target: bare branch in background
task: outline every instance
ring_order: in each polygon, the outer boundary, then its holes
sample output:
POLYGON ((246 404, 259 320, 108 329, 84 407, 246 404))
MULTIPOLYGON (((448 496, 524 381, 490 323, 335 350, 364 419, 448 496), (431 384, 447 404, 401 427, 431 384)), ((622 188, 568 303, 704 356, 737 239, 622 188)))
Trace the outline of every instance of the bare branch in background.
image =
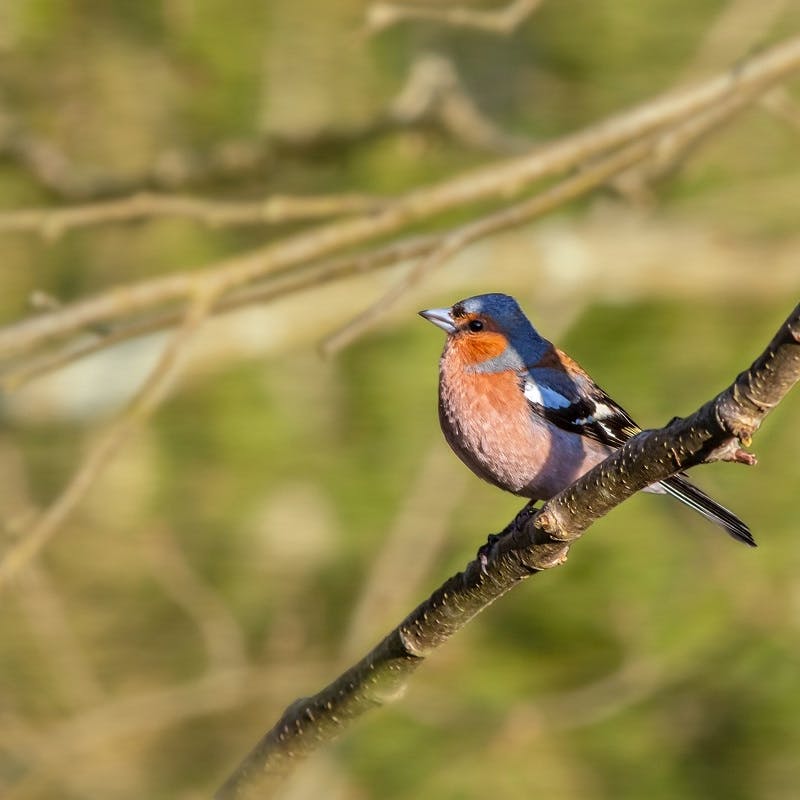
POLYGON ((436 249, 417 263, 402 280, 378 301, 326 340, 323 344, 323 352, 332 354, 344 348, 371 327, 377 319, 428 273, 442 264, 474 241, 502 230, 532 220, 605 183, 612 177, 647 156, 653 148, 653 140, 641 140, 591 165, 530 199, 467 224, 444 235, 436 249))
POLYGON ((216 295, 210 286, 205 286, 193 298, 182 324, 164 350, 149 376, 127 408, 90 451, 86 458, 56 499, 3 555, 0 561, 0 590, 4 587, 31 562, 58 531, 92 486, 103 469, 132 433, 158 406, 174 376, 184 349, 210 309, 216 295))
MULTIPOLYGON (((699 76, 734 60, 741 54, 752 51, 763 39, 785 8, 786 0, 729 0, 709 27, 695 53, 676 82, 676 88, 685 83, 697 80, 699 76)), ((654 206, 655 198, 652 187, 675 172, 697 146, 756 97, 745 98, 745 92, 739 97, 731 97, 728 101, 697 116, 694 125, 679 135, 665 137, 664 146, 657 149, 651 158, 624 173, 613 181, 613 186, 630 201, 645 207, 654 206)))
POLYGON ((327 338, 323 344, 323 352, 330 354, 338 352, 374 326, 380 317, 431 271, 440 266, 469 244, 507 228, 529 222, 609 182, 621 193, 638 201, 649 199, 648 184, 675 170, 700 143, 755 100, 757 95, 739 93, 676 125, 650 140, 641 140, 606 157, 590 163, 577 173, 530 199, 443 234, 441 242, 435 250, 418 261, 400 282, 351 321, 327 338))
POLYGON ((777 22, 786 10, 792 0, 728 0, 720 9, 703 34, 699 44, 677 82, 696 80, 699 76, 716 70, 740 56, 757 50, 769 36, 777 22))
POLYGON ((191 618, 203 639, 208 659, 208 669, 210 673, 242 669, 248 666, 243 632, 235 618, 216 592, 207 586, 191 566, 179 545, 166 529, 160 529, 146 543, 146 550, 152 573, 168 596, 191 618))
POLYGON ((366 20, 368 33, 377 33, 404 21, 423 21, 439 23, 449 26, 475 29, 501 35, 507 35, 511 33, 539 8, 543 0, 514 0, 503 8, 495 10, 477 10, 460 7, 433 7, 421 5, 408 5, 380 2, 372 5, 367 9, 366 20))
POLYGON ((465 492, 468 474, 440 442, 436 442, 422 458, 414 480, 392 524, 372 565, 366 582, 352 612, 348 628, 343 637, 340 652, 342 660, 350 660, 369 641, 379 634, 385 620, 399 613, 413 598, 443 545, 451 516, 461 501, 465 492))
POLYGON ((104 224, 164 218, 180 218, 192 220, 214 228, 253 225, 271 225, 341 216, 356 213, 372 213, 380 208, 383 201, 376 197, 348 193, 303 197, 278 195, 255 201, 220 201, 188 196, 140 193, 131 196, 69 207, 24 209, 4 212, 0 212, 0 232, 34 232, 52 240, 71 230, 104 224))
POLYGON ((43 187, 63 198, 82 201, 115 197, 153 190, 169 192, 204 183, 225 182, 268 175, 281 160, 309 158, 337 150, 346 151, 397 130, 398 122, 386 114, 379 114, 373 121, 344 130, 324 129, 290 135, 268 134, 259 138, 224 141, 204 152, 175 148, 163 152, 154 158, 152 165, 135 173, 126 175, 75 162, 56 145, 28 130, 7 112, 0 112, 0 157, 18 164, 43 187))
POLYGON ((800 106, 784 87, 777 87, 763 96, 761 102, 762 106, 779 119, 788 124, 791 129, 797 133, 800 133, 800 106))
POLYGON ((734 460, 741 441, 746 447, 769 412, 781 401, 800 378, 800 305, 796 306, 760 357, 726 389, 686 419, 675 418, 666 428, 643 432, 533 513, 519 515, 492 546, 484 569, 477 559, 446 582, 379 643, 369 654, 314 696, 297 699, 255 747, 216 794, 219 800, 256 798, 278 785, 299 760, 343 731, 348 724, 368 710, 396 698, 424 659, 485 607, 528 577, 564 563, 571 546, 594 522, 636 492, 679 471, 713 460, 734 460))
POLYGON ((105 694, 86 652, 82 649, 58 588, 54 585, 48 573, 35 564, 22 578, 22 589, 19 596, 32 630, 41 644, 41 649, 48 659, 56 693, 73 708, 78 709, 99 703, 104 699, 105 694))
POLYGON ((639 164, 624 171, 611 181, 611 185, 625 197, 639 204, 647 206, 653 205, 654 201, 651 186, 678 170, 695 149, 744 109, 751 105, 758 99, 758 95, 741 93, 733 96, 698 114, 693 118, 662 135, 650 155, 639 164))
POLYGON ((116 288, 94 297, 21 321, 0 331, 0 358, 24 354, 49 342, 95 326, 180 303, 205 284, 214 283, 222 295, 277 273, 286 273, 347 248, 355 247, 382 236, 394 235, 412 225, 433 220, 441 214, 488 200, 507 200, 541 180, 587 163, 624 145, 685 122, 734 97, 754 95, 768 90, 800 68, 800 38, 794 37, 763 52, 733 69, 691 88, 674 91, 535 150, 399 196, 373 214, 361 215, 309 229, 195 272, 174 273, 140 283, 116 288))
MULTIPOLYGON (((195 221, 213 228, 280 224, 316 220, 353 214, 371 214, 379 210, 387 201, 378 197, 355 193, 312 196, 275 195, 261 200, 216 200, 186 195, 174 195, 141 191, 133 195, 67 207, 22 209, 0 212, 0 232, 33 232, 52 240, 71 230, 104 224, 166 218, 181 218, 195 221)), ((429 54, 420 57, 413 63, 406 83, 387 109, 385 123, 388 127, 407 128, 422 124, 435 124, 466 146, 494 153, 519 153, 530 148, 531 143, 523 139, 507 135, 481 113, 464 87, 451 61, 442 56, 429 54)))
POLYGON ((390 116, 399 123, 406 125, 425 120, 440 127, 454 139, 471 148, 499 154, 514 154, 531 150, 532 142, 524 138, 511 136, 503 131, 481 112, 464 85, 451 60, 439 54, 426 54, 417 58, 412 65, 406 84, 391 105, 390 116))
MULTIPOLYGON (((219 314, 250 305, 266 302, 289 294, 351 276, 365 273, 424 255, 432 251, 442 239, 438 234, 406 238, 373 250, 316 263, 303 268, 272 276, 258 283, 233 291, 215 304, 212 311, 219 314)), ((178 323, 183 315, 180 308, 151 315, 130 323, 124 322, 99 333, 87 333, 38 358, 25 360, 5 370, 0 377, 0 387, 9 393, 31 380, 87 356, 126 340, 169 328, 178 323)))
MULTIPOLYGON (((308 159, 346 151, 400 131, 436 127, 465 146, 494 154, 518 153, 527 146, 524 140, 506 135, 481 113, 463 85, 452 64, 442 57, 424 56, 412 63, 406 82, 392 101, 372 119, 347 129, 320 129, 289 134, 269 133, 258 139, 223 141, 206 152, 193 152, 174 148, 156 157, 151 167, 132 175, 122 175, 73 162, 58 147, 27 130, 8 113, 0 110, 0 157, 21 164, 42 186, 66 199, 118 201, 109 212, 90 204, 88 208, 65 209, 63 215, 42 221, 35 210, 9 214, 3 228, 10 230, 40 229, 41 233, 55 235, 65 229, 104 221, 159 216, 179 216, 197 219, 212 225, 243 225, 318 218, 343 213, 338 208, 331 209, 327 198, 277 198, 256 203, 210 201, 164 194, 190 185, 265 176, 278 164, 289 159, 308 159), (151 191, 161 192, 153 198, 151 191)), ((353 196, 354 206, 360 203, 358 195, 353 196)))

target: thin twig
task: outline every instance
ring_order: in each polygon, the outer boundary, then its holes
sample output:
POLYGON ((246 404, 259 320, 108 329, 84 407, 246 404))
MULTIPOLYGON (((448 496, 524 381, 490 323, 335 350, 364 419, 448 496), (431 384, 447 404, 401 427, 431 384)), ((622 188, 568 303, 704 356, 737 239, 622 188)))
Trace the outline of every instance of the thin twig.
POLYGON ((763 91, 800 68, 800 38, 795 36, 731 70, 691 88, 669 93, 572 135, 566 136, 529 154, 509 159, 403 195, 375 214, 359 216, 317 227, 199 271, 176 273, 129 286, 120 287, 72 305, 24 320, 0 331, 0 357, 25 352, 43 342, 103 322, 184 299, 192 294, 200 283, 215 282, 226 292, 268 275, 327 256, 337 251, 394 233, 413 224, 480 201, 510 198, 539 180, 565 171, 633 140, 639 139, 687 118, 735 94, 763 91))
POLYGON ((399 124, 412 124, 426 119, 448 133, 453 139, 473 148, 497 154, 514 154, 529 151, 533 144, 530 140, 509 134, 500 129, 489 117, 482 112, 466 88, 452 60, 437 53, 424 53, 414 60, 404 87, 395 98, 390 107, 390 116, 399 124))
POLYGON ((122 223, 163 218, 180 218, 192 220, 213 227, 225 227, 282 223, 312 220, 358 213, 373 213, 386 203, 383 199, 362 194, 344 193, 335 195, 303 196, 276 195, 260 201, 220 201, 188 196, 147 193, 139 193, 126 197, 61 208, 35 208, 0 212, 0 232, 30 232, 37 233, 48 239, 54 239, 71 230, 108 223, 122 223))
POLYGON ((649 187, 673 173, 703 141, 722 127, 741 111, 754 103, 760 95, 743 92, 732 96, 709 108, 661 135, 651 155, 641 163, 619 174, 612 182, 615 189, 628 198, 644 205, 652 205, 652 197, 649 187))
POLYGON ((325 340, 321 348, 327 356, 340 351, 373 326, 377 319, 392 306, 425 276, 451 258, 462 249, 479 239, 508 228, 528 222, 602 185, 615 175, 646 157, 654 146, 653 140, 643 140, 635 143, 608 157, 596 162, 536 196, 456 229, 444 236, 441 243, 433 252, 421 259, 410 269, 402 280, 377 301, 325 340))
MULTIPOLYGON (((513 208, 490 215, 461 228, 434 235, 413 238, 360 254, 334 259, 267 278, 263 283, 235 291, 218 302, 212 312, 217 314, 252 304, 265 302, 296 291, 324 284, 336 279, 377 269, 416 257, 421 259, 399 283, 368 308, 329 337, 321 346, 325 353, 332 354, 346 347, 371 328, 401 297, 424 277, 470 243, 508 227, 526 222, 574 198, 567 191, 560 201, 556 198, 551 208, 536 209, 536 198, 518 204, 533 209, 530 218, 514 221, 513 208), (461 241, 461 230, 475 229, 475 237, 461 241)), ((757 94, 737 94, 660 134, 640 166, 619 170, 611 176, 611 184, 626 197, 650 205, 649 183, 663 178, 704 139, 757 99, 757 94)), ((103 334, 89 334, 52 352, 7 368, 0 375, 0 389, 11 393, 33 379, 120 342, 172 326, 181 318, 177 311, 170 311, 118 326, 103 334)), ((594 163, 577 176, 570 177, 556 187, 566 190, 572 183, 589 180, 596 170, 602 170, 613 158, 594 163)), ((583 191, 587 192, 599 185, 593 181, 583 191)))
POLYGON ((209 673, 246 668, 247 664, 246 650, 242 631, 237 621, 218 595, 205 583, 191 566, 179 545, 163 525, 145 542, 145 553, 153 574, 167 595, 183 610, 196 626, 204 642, 207 656, 209 673))
POLYGON ((34 564, 25 574, 22 589, 18 594, 21 605, 28 619, 30 627, 39 641, 41 652, 46 656, 53 685, 51 690, 71 707, 77 709, 99 704, 104 698, 105 693, 86 651, 82 648, 57 587, 53 583, 47 571, 34 564))
POLYGON ((161 401, 178 366, 179 358, 190 339, 207 314, 216 295, 213 284, 203 285, 190 303, 184 321, 164 350, 152 371, 127 408, 90 451, 86 458, 57 498, 34 523, 30 530, 8 549, 0 561, 0 588, 4 587, 32 561, 55 534, 87 493, 109 461, 143 420, 153 412, 161 401))
MULTIPOLYGON (((249 305, 264 303, 298 291, 324 285, 340 278, 367 273, 380 268, 422 256, 434 249, 442 238, 439 234, 407 238, 363 253, 328 260, 269 277, 262 282, 231 292, 216 303, 210 313, 221 314, 249 305)), ((83 358, 127 340, 160 331, 173 326, 181 320, 181 312, 176 309, 148 316, 132 322, 119 324, 104 334, 87 334, 37 358, 24 360, 4 370, 0 376, 0 390, 11 393, 28 382, 83 358)))
POLYGON ((778 87, 763 95, 761 105, 776 117, 784 122, 796 133, 800 133, 800 105, 784 87, 778 87))
MULTIPOLYGON (((710 69, 716 69, 736 58, 737 54, 749 52, 759 43, 782 11, 787 0, 731 0, 724 7, 705 32, 701 43, 687 66, 676 81, 676 87, 691 81, 710 69)), ((658 148, 650 159, 619 176, 613 186, 631 201, 644 207, 654 206, 655 197, 650 187, 670 175, 691 150, 705 137, 722 125, 745 105, 755 100, 756 96, 744 93, 738 98, 734 96, 698 115, 695 122, 696 130, 687 129, 679 137, 667 137, 666 147, 658 148), (738 102, 746 96, 745 102, 738 102)))
POLYGON ((467 483, 467 471, 460 468, 442 443, 437 441, 422 458, 414 480, 398 513, 382 543, 381 549, 370 568, 369 575, 351 614, 350 621, 339 648, 341 659, 350 661, 369 640, 374 640, 387 620, 399 613, 410 602, 441 548, 447 531, 447 523, 462 497, 467 483))
POLYGON ((23 321, 0 332, 0 354, 22 351, 42 340, 162 303, 178 300, 191 294, 199 280, 217 280, 230 289, 269 274, 399 230, 410 224, 460 206, 482 200, 513 195, 535 181, 565 170, 619 145, 685 118, 734 93, 764 88, 800 67, 800 36, 773 47, 739 67, 692 88, 668 94, 570 136, 564 137, 532 154, 513 158, 405 195, 379 213, 322 226, 199 272, 180 273, 114 290, 63 309, 23 321))
MULTIPOLYGON (((85 201, 130 195, 149 190, 173 192, 189 185, 249 178, 254 174, 266 175, 272 166, 286 159, 310 158, 333 151, 343 153, 376 139, 411 128, 423 128, 437 122, 454 140, 490 153, 505 152, 508 139, 475 136, 469 128, 450 125, 435 105, 418 105, 415 114, 408 114, 409 106, 401 110, 393 99, 385 109, 363 122, 344 128, 326 127, 289 133, 271 132, 259 137, 221 141, 206 151, 195 151, 173 147, 157 155, 150 165, 130 177, 84 164, 77 164, 56 144, 37 135, 4 109, 0 109, 0 157, 17 161, 40 184, 62 197, 85 201)), ((437 100, 444 102, 451 98, 449 94, 436 89, 437 100)), ((405 86, 399 94, 407 94, 405 86)))
POLYGON ((369 33, 378 33, 403 21, 416 20, 440 23, 448 26, 469 28, 502 35, 510 34, 541 6, 542 0, 513 0, 506 7, 495 10, 476 10, 460 7, 443 8, 418 5, 403 5, 391 3, 375 3, 367 9, 367 29, 369 33))

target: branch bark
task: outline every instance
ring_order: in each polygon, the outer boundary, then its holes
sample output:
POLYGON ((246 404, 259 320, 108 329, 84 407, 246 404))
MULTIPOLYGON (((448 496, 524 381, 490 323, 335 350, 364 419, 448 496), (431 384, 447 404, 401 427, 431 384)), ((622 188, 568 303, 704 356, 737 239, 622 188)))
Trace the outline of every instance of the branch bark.
POLYGON ((243 761, 217 793, 217 800, 263 797, 303 757, 344 730, 347 724, 368 710, 396 698, 425 658, 492 602, 530 576, 563 563, 571 546, 594 522, 637 491, 682 469, 717 460, 739 461, 740 444, 748 445, 767 414, 777 405, 800 378, 800 305, 796 306, 760 357, 727 388, 686 419, 677 419, 660 430, 645 431, 531 515, 520 513, 491 548, 484 568, 477 559, 447 581, 382 640, 369 654, 314 696, 296 700, 243 761))

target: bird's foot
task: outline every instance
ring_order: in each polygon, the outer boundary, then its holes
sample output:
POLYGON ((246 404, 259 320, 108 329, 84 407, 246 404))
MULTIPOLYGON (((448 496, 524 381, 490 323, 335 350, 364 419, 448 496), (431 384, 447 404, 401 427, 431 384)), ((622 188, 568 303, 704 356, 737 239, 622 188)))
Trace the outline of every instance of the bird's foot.
POLYGON ((527 523, 537 510, 535 500, 530 500, 520 512, 516 516, 512 524, 513 528, 516 530, 521 530, 527 523))
POLYGON ((487 569, 492 548, 505 535, 510 531, 507 527, 504 531, 498 534, 489 534, 486 543, 481 546, 476 553, 476 557, 480 564, 481 571, 484 575, 488 574, 487 569))
POLYGON ((497 543, 506 536, 522 529, 536 511, 535 502, 533 500, 528 502, 524 508, 515 516, 514 520, 499 533, 494 533, 489 535, 485 544, 480 547, 477 552, 476 557, 480 564, 481 571, 485 576, 487 573, 487 569, 492 550, 497 543))

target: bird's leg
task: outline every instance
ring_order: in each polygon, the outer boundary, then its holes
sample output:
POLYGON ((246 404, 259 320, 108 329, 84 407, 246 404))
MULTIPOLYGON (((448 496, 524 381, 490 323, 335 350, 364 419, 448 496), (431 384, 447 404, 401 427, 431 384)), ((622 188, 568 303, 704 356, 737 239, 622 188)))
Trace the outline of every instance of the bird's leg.
POLYGON ((512 527, 517 530, 521 530, 532 516, 534 515, 537 509, 536 506, 536 500, 530 500, 516 516, 512 524, 512 527))
POLYGON ((510 523, 499 533, 489 534, 486 543, 479 548, 476 554, 476 557, 480 563, 481 571, 486 575, 491 551, 495 544, 507 535, 512 534, 522 528, 536 511, 536 500, 530 500, 520 512, 515 516, 514 520, 510 523))

